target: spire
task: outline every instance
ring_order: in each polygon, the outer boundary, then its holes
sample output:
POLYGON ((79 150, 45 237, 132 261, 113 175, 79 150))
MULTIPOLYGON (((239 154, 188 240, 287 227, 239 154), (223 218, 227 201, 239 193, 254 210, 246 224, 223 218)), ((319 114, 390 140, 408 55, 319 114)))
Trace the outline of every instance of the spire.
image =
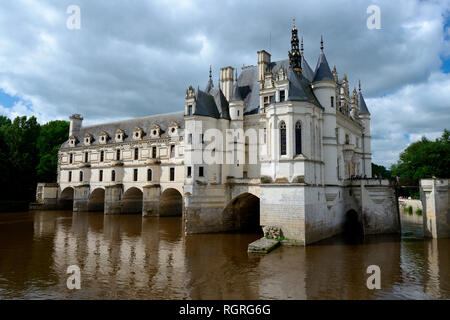
POLYGON ((304 50, 303 39, 303 35, 301 38, 301 53, 303 56, 304 50))
POLYGON ((214 86, 212 78, 212 71, 211 66, 210 64, 209 75, 209 79, 207 85, 205 89, 205 92, 210 93, 211 90, 214 86))
POLYGON ((362 94, 361 89, 361 84, 359 80, 359 89, 358 100, 358 104, 359 114, 363 115, 364 114, 368 114, 370 117, 370 113, 368 109, 362 94))
POLYGON ((359 92, 361 92, 361 82, 359 79, 359 85, 358 83, 359 88, 359 92))
POLYGON ((302 69, 301 66, 301 54, 299 48, 298 30, 297 29, 295 25, 295 20, 294 18, 294 23, 292 28, 291 43, 291 50, 288 54, 289 58, 289 63, 292 68, 297 74, 297 75, 301 76, 302 69))
POLYGON ((324 53, 323 48, 323 36, 321 36, 321 52, 317 63, 314 77, 313 82, 326 80, 335 81, 335 79, 331 71, 324 53))

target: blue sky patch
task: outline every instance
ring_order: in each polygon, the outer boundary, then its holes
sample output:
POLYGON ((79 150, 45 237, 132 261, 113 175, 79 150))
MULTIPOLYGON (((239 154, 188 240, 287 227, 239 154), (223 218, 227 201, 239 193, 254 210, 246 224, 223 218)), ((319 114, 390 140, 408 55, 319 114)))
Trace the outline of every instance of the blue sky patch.
POLYGON ((0 89, 0 105, 5 106, 3 107, 9 108, 13 107, 16 103, 20 101, 21 99, 15 96, 12 96, 4 92, 3 89, 0 89))

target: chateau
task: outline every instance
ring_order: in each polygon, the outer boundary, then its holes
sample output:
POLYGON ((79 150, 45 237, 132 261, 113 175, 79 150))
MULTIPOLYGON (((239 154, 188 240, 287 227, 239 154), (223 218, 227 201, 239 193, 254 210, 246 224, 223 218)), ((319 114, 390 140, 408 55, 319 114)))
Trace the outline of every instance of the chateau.
POLYGON ((77 114, 71 115, 69 139, 61 147, 59 154, 58 183, 52 186, 41 185, 38 191, 41 200, 81 212, 101 210, 106 214, 140 213, 144 216, 183 215, 185 233, 219 232, 258 229, 265 226, 278 228, 283 238, 292 243, 305 245, 342 232, 348 219, 356 219, 362 226, 366 234, 398 232, 399 226, 394 191, 387 180, 371 179, 371 153, 370 114, 360 88, 351 90, 346 74, 340 77, 335 67, 331 70, 326 58, 322 39, 317 64, 313 71, 303 55, 303 40, 300 45, 296 26, 292 29, 291 46, 287 60, 271 61, 271 54, 263 50, 257 52, 257 65, 235 70, 232 66, 221 68, 220 83, 214 86, 211 75, 204 89, 190 87, 186 90, 184 111, 90 126, 82 126, 83 118, 77 114))

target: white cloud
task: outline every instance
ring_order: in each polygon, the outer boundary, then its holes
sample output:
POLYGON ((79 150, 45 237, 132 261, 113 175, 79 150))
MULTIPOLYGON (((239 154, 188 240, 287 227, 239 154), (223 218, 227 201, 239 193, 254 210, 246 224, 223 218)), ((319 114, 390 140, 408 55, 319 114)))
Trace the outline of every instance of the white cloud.
POLYGON ((300 33, 304 38, 306 56, 311 66, 315 66, 319 52, 319 35, 324 34, 326 52, 329 63, 336 66, 340 76, 345 72, 354 86, 361 79, 366 100, 372 113, 374 161, 388 164, 395 160, 399 151, 417 135, 438 133, 449 119, 442 116, 448 109, 448 77, 439 73, 441 57, 449 54, 448 29, 444 30, 444 20, 450 9, 449 1, 422 1, 416 0, 374 1, 381 9, 381 30, 368 30, 366 26, 366 9, 373 1, 303 1, 229 1, 218 3, 206 0, 181 2, 172 0, 113 2, 102 0, 93 1, 53 0, 22 0, 3 2, 0 17, 0 88, 26 102, 10 108, 0 107, 0 112, 11 115, 20 114, 35 114, 41 122, 53 119, 66 119, 74 112, 83 114, 87 124, 179 110, 183 109, 185 89, 190 85, 206 86, 209 64, 213 65, 213 79, 217 82, 220 67, 230 65, 237 67, 256 63, 256 51, 269 48, 274 60, 285 59, 289 50, 291 22, 295 16, 300 33), (81 30, 66 29, 67 7, 73 4, 81 6, 81 30))

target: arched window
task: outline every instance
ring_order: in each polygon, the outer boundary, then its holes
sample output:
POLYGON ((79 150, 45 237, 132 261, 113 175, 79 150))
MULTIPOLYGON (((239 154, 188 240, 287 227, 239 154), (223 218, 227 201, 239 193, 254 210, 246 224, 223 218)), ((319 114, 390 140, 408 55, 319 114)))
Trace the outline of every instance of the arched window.
POLYGON ((286 125, 284 121, 281 121, 280 124, 280 139, 281 155, 286 155, 286 125))
POLYGON ((147 171, 147 181, 152 181, 152 171, 153 170, 149 169, 147 171))
POLYGON ((295 154, 298 155, 302 153, 302 141, 301 124, 298 120, 295 126, 295 154))
POLYGON ((83 182, 83 171, 80 171, 79 174, 79 181, 82 182, 83 182))
POLYGON ((111 181, 113 181, 114 183, 115 179, 115 170, 112 170, 111 173, 111 181))

